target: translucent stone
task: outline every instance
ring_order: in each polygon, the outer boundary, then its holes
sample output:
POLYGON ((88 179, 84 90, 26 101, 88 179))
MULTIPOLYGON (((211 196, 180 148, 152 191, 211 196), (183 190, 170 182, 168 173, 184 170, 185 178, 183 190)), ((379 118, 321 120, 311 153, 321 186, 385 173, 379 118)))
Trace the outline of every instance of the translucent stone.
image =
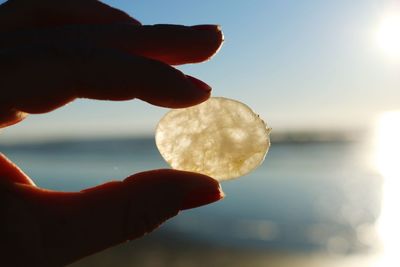
POLYGON ((175 169, 201 173, 212 177, 220 181, 235 178, 247 174, 260 165, 263 161, 270 145, 269 134, 270 130, 262 119, 244 104, 234 100, 220 97, 213 97, 205 102, 189 108, 170 110, 160 121, 156 130, 156 144, 163 158, 175 169))

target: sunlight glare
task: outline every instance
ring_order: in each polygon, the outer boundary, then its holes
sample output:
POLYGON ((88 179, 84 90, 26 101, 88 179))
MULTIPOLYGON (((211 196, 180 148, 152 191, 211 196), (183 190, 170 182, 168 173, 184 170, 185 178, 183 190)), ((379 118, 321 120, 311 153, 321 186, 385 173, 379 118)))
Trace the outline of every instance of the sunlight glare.
POLYGON ((400 58, 400 13, 395 15, 389 15, 384 18, 379 27, 377 34, 377 38, 378 44, 389 57, 400 58))
POLYGON ((400 111, 395 111, 391 112, 386 112, 380 117, 377 129, 377 146, 376 161, 378 169, 384 178, 382 197, 381 215, 378 222, 378 230, 383 246, 383 255, 382 260, 378 266, 385 267, 394 266, 393 261, 398 259, 398 249, 400 233, 399 227, 400 223, 400 213, 398 207, 400 200, 400 111))

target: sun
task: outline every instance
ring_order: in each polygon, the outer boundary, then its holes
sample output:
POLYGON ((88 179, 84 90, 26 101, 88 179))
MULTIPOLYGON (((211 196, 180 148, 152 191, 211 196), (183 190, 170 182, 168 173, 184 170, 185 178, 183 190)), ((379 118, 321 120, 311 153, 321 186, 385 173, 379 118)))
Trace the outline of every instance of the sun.
POLYGON ((382 20, 377 32, 377 38, 378 44, 381 48, 389 57, 393 57, 400 58, 400 13, 393 15, 388 15, 382 20))

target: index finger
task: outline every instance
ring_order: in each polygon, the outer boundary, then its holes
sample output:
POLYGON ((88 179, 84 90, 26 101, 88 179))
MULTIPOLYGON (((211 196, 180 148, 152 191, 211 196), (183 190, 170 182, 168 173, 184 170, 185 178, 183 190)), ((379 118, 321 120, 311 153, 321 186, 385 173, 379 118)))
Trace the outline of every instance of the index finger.
POLYGON ((147 25, 141 26, 129 24, 111 24, 107 25, 70 25, 63 27, 45 29, 21 31, 0 35, 0 49, 11 48, 21 45, 55 44, 77 44, 90 45, 94 47, 105 47, 114 49, 125 52, 129 54, 138 55, 157 60, 173 65, 202 62, 211 58, 218 51, 222 44, 224 38, 221 28, 217 25, 201 25, 189 26, 160 24, 156 25, 147 25))

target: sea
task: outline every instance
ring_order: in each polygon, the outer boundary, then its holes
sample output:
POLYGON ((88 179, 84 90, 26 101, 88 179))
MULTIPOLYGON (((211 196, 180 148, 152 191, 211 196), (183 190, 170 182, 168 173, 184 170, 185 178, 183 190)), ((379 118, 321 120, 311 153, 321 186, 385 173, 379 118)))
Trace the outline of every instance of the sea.
MULTIPOLYGON (((201 247, 209 249, 240 252, 241 251, 291 255, 295 254, 348 256, 375 253, 379 248, 376 225, 380 215, 383 178, 373 163, 374 153, 370 142, 364 139, 328 138, 278 138, 272 140, 272 144, 263 164, 251 173, 243 177, 222 183, 222 187, 226 195, 225 199, 214 204, 183 212, 149 235, 146 244, 163 244, 164 240, 169 240, 168 244, 189 244, 193 247, 201 247)), ((161 157, 152 137, 133 138, 74 140, 64 140, 47 142, 6 145, 0 145, 0 150, 21 167, 34 181, 38 186, 49 189, 63 191, 77 191, 113 180, 121 180, 134 173, 146 170, 169 167, 161 157)), ((147 265, 143 262, 141 266, 181 266, 174 263, 159 263, 147 265)), ((197 266, 193 262, 182 266, 197 266)), ((121 264, 116 266, 133 266, 121 264)))

